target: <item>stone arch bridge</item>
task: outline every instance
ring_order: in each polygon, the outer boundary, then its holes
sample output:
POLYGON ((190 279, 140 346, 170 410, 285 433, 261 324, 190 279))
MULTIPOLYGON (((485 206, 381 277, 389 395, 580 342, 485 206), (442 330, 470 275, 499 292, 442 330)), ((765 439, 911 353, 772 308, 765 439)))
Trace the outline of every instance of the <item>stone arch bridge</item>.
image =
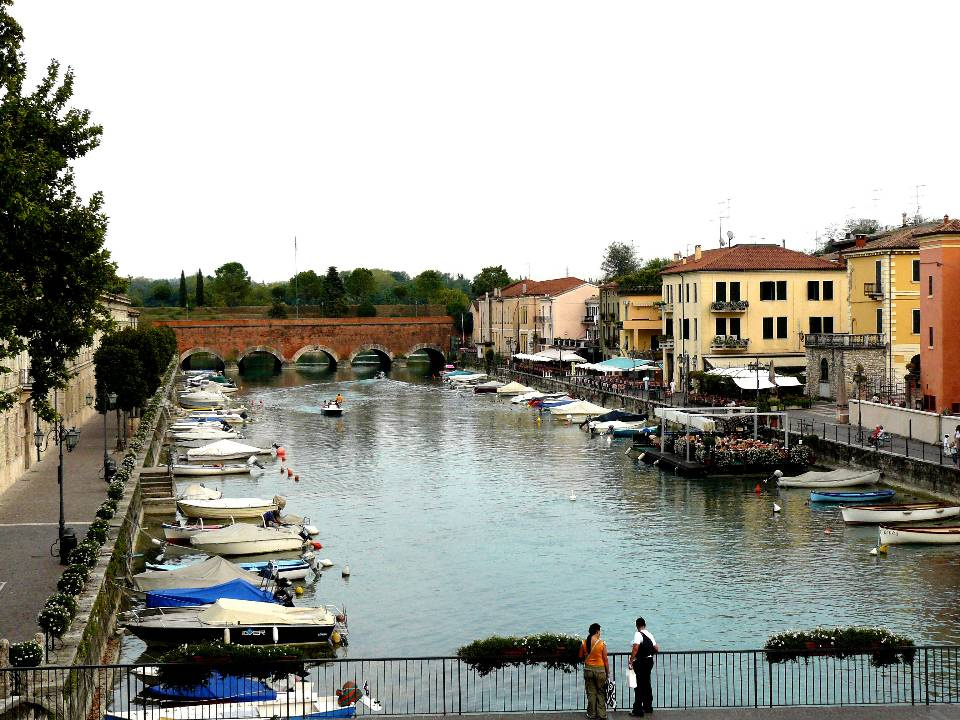
POLYGON ((425 350, 434 366, 441 365, 451 345, 453 325, 449 317, 349 318, 314 318, 294 320, 245 319, 157 321, 157 325, 170 326, 176 334, 181 365, 196 353, 210 353, 224 363, 237 363, 242 371, 244 359, 261 352, 272 355, 280 366, 294 363, 305 353, 325 354, 333 367, 342 363, 350 364, 359 353, 373 352, 379 356, 383 367, 389 367, 395 357, 425 350))

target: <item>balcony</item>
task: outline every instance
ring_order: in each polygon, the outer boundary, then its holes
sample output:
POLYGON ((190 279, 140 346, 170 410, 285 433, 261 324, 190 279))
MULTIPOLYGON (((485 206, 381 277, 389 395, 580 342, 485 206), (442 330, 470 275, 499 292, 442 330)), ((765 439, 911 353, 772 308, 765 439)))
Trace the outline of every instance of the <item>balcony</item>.
POLYGON ((710 307, 712 312, 734 313, 745 312, 749 306, 749 301, 743 300, 733 300, 729 301, 716 301, 712 302, 710 307))
POLYGON ((882 285, 878 283, 864 283, 864 295, 873 299, 879 299, 883 297, 883 292, 882 285))
POLYGON ((663 336, 658 336, 657 340, 659 348, 665 350, 673 350, 675 346, 675 341, 673 337, 663 336))
POLYGON ((19 385, 22 390, 31 390, 34 381, 29 368, 21 368, 19 371, 19 385))
POLYGON ((583 324, 594 325, 597 323, 598 317, 597 315, 584 315, 582 322, 583 324))
POLYGON ((716 350, 744 350, 748 347, 749 339, 730 335, 719 336, 714 337, 710 344, 711 349, 716 350))
POLYGON ((886 347, 883 334, 837 334, 808 334, 804 336, 804 347, 809 348, 846 349, 882 349, 886 347))
POLYGON ((653 303, 653 306, 660 310, 662 312, 673 312, 674 308, 673 303, 664 301, 657 301, 653 303))

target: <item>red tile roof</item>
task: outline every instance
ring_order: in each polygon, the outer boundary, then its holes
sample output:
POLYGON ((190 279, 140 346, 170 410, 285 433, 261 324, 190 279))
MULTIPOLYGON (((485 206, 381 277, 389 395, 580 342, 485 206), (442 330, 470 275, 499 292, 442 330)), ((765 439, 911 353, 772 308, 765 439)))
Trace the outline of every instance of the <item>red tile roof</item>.
POLYGON ((585 284, 587 281, 574 277, 561 278, 541 281, 529 280, 522 280, 505 287, 501 291, 501 295, 505 297, 515 297, 537 295, 557 295, 569 291, 585 284))
POLYGON ((960 233, 960 220, 956 219, 950 219, 949 216, 945 215, 942 222, 938 223, 925 233, 922 233, 922 237, 940 234, 951 234, 960 233))
POLYGON ((666 267, 661 274, 673 274, 685 272, 706 271, 795 270, 841 270, 841 266, 836 263, 777 245, 757 244, 739 244, 731 247, 703 250, 700 260, 696 260, 695 255, 687 256, 687 263, 676 262, 666 267))
POLYGON ((843 250, 841 254, 846 255, 863 252, 892 249, 919 249, 918 237, 934 228, 937 223, 925 223, 920 225, 904 226, 890 231, 886 231, 867 236, 865 244, 861 247, 850 247, 843 250))

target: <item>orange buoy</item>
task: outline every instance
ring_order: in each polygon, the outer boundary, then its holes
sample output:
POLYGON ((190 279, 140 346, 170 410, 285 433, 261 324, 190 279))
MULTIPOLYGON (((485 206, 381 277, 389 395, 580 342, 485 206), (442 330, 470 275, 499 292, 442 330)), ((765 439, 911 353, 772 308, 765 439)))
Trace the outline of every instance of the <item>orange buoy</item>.
POLYGON ((761 486, 759 483, 755 485, 754 491, 756 494, 760 494, 762 490, 761 486))
POLYGON ((310 543, 313 547, 313 548, 317 550, 322 549, 322 546, 323 547, 321 543, 317 541, 311 541, 310 543))
POLYGON ((830 534, 832 533, 832 529, 830 528, 825 528, 824 530, 824 534, 830 534))
POLYGON ((282 460, 285 459, 286 452, 284 447, 279 447, 276 450, 276 456, 282 460))
POLYGON ((294 473, 293 472, 291 468, 287 468, 287 475, 288 477, 292 477, 294 473))

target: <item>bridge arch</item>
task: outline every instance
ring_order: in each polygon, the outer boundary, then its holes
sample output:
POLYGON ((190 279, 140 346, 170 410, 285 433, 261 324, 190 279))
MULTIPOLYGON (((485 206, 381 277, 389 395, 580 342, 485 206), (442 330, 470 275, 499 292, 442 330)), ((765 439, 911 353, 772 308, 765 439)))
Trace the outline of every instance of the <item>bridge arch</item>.
POLYGON ((340 359, 336 351, 326 346, 314 344, 315 345, 307 345, 301 348, 294 353, 291 359, 291 363, 296 363, 304 354, 311 353, 322 353, 326 355, 330 362, 330 369, 333 370, 339 365, 340 359))
POLYGON ((271 355, 274 359, 274 372, 277 373, 281 370, 285 361, 282 353, 274 347, 263 345, 258 345, 247 348, 238 354, 238 367, 241 374, 245 372, 246 359, 255 354, 264 354, 271 355))
POLYGON ((352 365, 357 356, 363 353, 372 352, 379 357, 381 367, 384 369, 389 369, 393 361, 393 354, 389 349, 382 345, 376 344, 364 344, 354 349, 350 355, 349 362, 352 365))
POLYGON ((227 366, 224 358, 220 352, 212 348, 200 346, 191 348, 181 353, 179 357, 179 362, 181 369, 187 369, 189 363, 189 359, 194 355, 203 353, 211 355, 215 357, 219 363, 221 372, 227 366))
POLYGON ((429 343, 420 343, 412 347, 407 353, 408 358, 415 353, 422 351, 427 355, 430 361, 430 365, 431 371, 443 368, 446 361, 446 357, 442 350, 437 346, 429 343))

